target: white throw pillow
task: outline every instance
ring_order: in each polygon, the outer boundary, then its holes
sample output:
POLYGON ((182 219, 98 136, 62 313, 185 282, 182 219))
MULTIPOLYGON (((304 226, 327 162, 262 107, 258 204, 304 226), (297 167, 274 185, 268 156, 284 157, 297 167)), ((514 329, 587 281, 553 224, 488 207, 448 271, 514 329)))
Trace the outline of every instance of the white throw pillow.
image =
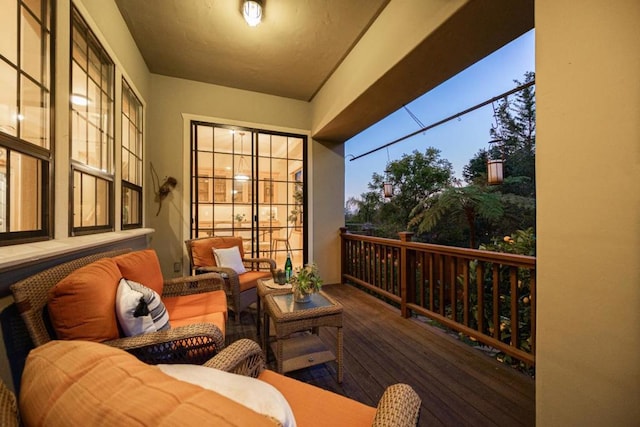
POLYGON ((159 370, 172 377, 216 392, 230 399, 259 413, 272 417, 280 422, 283 427, 295 427, 296 423, 293 413, 286 399, 275 387, 267 383, 251 377, 231 373, 220 370, 198 365, 175 364, 169 365, 158 364, 159 370))
POLYGON ((119 283, 116 296, 116 314, 120 325, 123 331, 126 336, 134 336, 146 333, 169 329, 170 327, 168 313, 157 292, 136 282, 122 278, 119 283), (136 314, 136 309, 144 310, 146 314, 136 314))
POLYGON ((230 248, 214 248, 212 249, 217 266, 221 267, 225 267, 233 269, 238 274, 242 274, 247 271, 242 262, 238 246, 234 246, 230 248))

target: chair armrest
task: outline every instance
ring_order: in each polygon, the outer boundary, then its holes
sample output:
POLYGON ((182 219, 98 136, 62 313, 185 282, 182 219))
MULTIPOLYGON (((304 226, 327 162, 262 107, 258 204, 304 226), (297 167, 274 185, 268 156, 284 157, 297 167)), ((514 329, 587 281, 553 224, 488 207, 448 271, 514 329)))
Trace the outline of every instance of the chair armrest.
POLYGON ((225 340, 221 330, 214 324, 202 323, 184 326, 167 330, 148 333, 132 337, 126 337, 103 342, 105 344, 122 349, 134 355, 139 359, 149 364, 157 364, 161 363, 170 364, 182 363, 191 364, 201 364, 224 348, 225 340))
POLYGON ((256 342, 249 339, 241 339, 234 342, 208 361, 203 364, 205 366, 255 378, 265 369, 265 363, 263 353, 260 347, 256 342))
POLYGON ((224 280, 220 273, 211 272, 211 273, 202 274, 171 279, 164 282, 163 294, 162 297, 169 297, 207 292, 225 289, 224 280))
POLYGON ((268 258, 248 258, 246 257, 241 260, 246 264, 250 264, 250 268, 259 270, 262 268, 268 268, 273 274, 276 269, 276 263, 274 259, 268 258), (255 267, 257 263, 257 269, 255 267))
POLYGON ((421 400, 411 386, 402 383, 389 386, 383 394, 378 404, 373 424, 373 427, 380 427, 393 425, 399 427, 413 427, 417 425, 421 403, 421 400))

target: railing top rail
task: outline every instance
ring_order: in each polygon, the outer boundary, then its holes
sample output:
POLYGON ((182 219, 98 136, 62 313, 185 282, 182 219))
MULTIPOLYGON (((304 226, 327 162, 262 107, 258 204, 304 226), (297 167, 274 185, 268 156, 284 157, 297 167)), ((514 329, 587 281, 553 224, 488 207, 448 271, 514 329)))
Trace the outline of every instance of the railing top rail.
POLYGON ((522 267, 535 268, 536 264, 536 257, 483 250, 439 245, 426 243, 414 242, 404 242, 400 240, 368 236, 346 233, 342 233, 342 238, 355 241, 364 241, 398 248, 405 247, 409 249, 417 251, 434 253, 490 262, 497 262, 501 264, 517 265, 522 267))

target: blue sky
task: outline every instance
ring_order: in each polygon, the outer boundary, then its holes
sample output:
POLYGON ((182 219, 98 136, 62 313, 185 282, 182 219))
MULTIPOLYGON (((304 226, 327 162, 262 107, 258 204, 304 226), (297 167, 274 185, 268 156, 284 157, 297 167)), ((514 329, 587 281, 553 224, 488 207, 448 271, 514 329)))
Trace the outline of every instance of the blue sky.
MULTIPOLYGON (((368 190, 367 186, 374 172, 383 173, 388 159, 392 161, 417 149, 422 152, 428 147, 435 147, 441 151, 441 157, 451 161, 456 176, 461 178, 463 166, 482 148, 488 148, 489 130, 494 122, 491 104, 466 115, 362 158, 350 162, 351 155, 356 156, 422 128, 410 116, 403 107, 345 142, 345 198, 358 197, 368 190)), ((534 30, 531 30, 495 52, 408 104, 408 108, 426 126, 492 98, 515 87, 513 80, 524 81, 525 72, 535 70, 534 30)))

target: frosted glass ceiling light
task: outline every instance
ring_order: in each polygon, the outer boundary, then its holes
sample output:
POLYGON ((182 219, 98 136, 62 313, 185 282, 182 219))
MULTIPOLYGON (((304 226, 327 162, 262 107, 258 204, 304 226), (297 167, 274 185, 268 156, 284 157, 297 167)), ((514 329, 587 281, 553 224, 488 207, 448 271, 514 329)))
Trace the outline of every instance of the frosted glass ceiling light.
POLYGON ((262 1, 258 0, 244 0, 242 8, 243 16, 248 25, 252 27, 257 26, 261 22, 262 16, 262 1))

